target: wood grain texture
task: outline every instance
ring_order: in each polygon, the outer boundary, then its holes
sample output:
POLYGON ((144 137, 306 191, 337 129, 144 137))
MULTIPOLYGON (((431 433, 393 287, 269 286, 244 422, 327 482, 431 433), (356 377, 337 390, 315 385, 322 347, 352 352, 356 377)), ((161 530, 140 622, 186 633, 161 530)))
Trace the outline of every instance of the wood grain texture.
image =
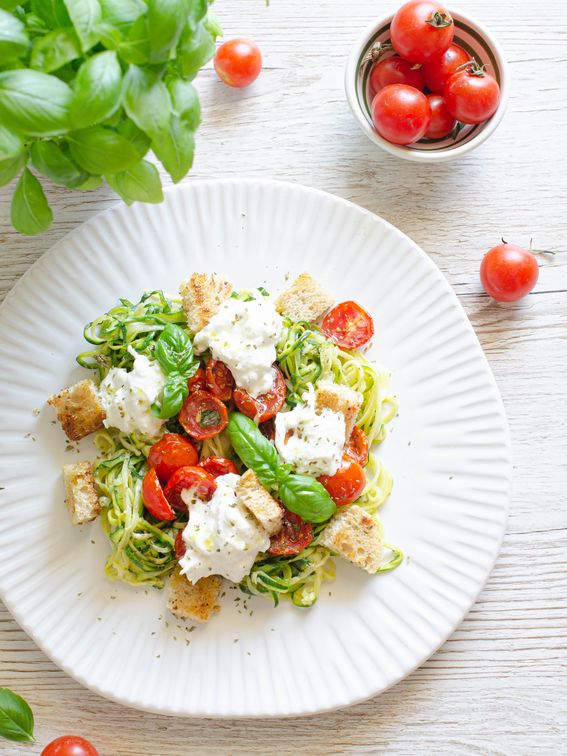
MULTIPOLYGON (((567 752, 567 583, 567 539, 565 438, 567 429, 567 177, 567 7, 563 0, 499 0, 460 0, 459 7, 490 27, 506 51, 513 79, 509 111, 495 135, 476 152, 458 162, 434 167, 402 162, 377 150, 356 127, 344 98, 342 83, 344 58, 363 27, 396 4, 379 5, 371 0, 273 0, 267 9, 262 0, 217 0, 216 9, 228 36, 252 36, 264 51, 265 72, 250 91, 234 92, 219 83, 210 67, 199 78, 204 116, 192 178, 248 175, 284 178, 328 190, 367 207, 400 227, 428 252, 456 290, 476 330, 499 383, 510 420, 514 455, 514 495, 504 544, 491 578, 460 628, 426 664, 398 686, 375 699, 341 712, 297 721, 186 721, 140 713, 104 700, 82 688, 53 665, 21 631, 5 609, 0 609, 0 684, 14 688, 28 699, 36 715, 38 744, 68 731, 90 736, 104 756, 179 756, 187 754, 341 754, 538 754, 567 752), (481 254, 500 237, 558 251, 554 257, 542 257, 539 288, 521 303, 499 307, 481 293, 477 275, 481 254)), ((108 189, 80 195, 50 185, 49 196, 57 218, 50 232, 36 238, 19 237, 9 226, 9 188, 0 189, 0 293, 4 294, 40 254, 82 221, 117 202, 108 189)), ((40 753, 42 747, 1 743, 0 752, 9 756, 40 753)))

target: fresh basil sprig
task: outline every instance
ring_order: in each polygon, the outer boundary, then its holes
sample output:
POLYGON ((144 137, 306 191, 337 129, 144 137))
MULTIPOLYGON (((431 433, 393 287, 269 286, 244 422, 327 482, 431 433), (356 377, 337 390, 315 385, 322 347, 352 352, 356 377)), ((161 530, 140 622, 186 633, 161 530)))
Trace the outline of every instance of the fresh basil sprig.
POLYGON ((191 341, 187 333, 178 325, 169 323, 165 326, 156 343, 154 355, 166 377, 166 381, 160 402, 151 406, 154 414, 163 419, 168 419, 178 414, 188 394, 188 379, 194 375, 199 366, 199 361, 195 358, 191 341))
POLYGON ((262 484, 274 492, 288 510, 311 522, 326 522, 334 513, 337 507, 321 483, 310 476, 290 473, 289 466, 282 464, 274 446, 261 432, 253 421, 240 413, 233 412, 229 417, 228 432, 232 445, 242 462, 255 473, 262 484))
POLYGON ((34 718, 31 709, 25 700, 20 696, 9 689, 2 687, 0 690, 0 736, 10 740, 22 742, 34 742, 33 730, 34 728, 34 718))

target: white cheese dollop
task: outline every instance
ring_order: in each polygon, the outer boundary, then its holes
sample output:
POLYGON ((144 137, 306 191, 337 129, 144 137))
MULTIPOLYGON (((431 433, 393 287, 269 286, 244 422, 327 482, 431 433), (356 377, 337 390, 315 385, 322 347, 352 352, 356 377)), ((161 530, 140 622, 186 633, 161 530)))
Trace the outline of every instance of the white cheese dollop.
POLYGON ((100 385, 99 396, 106 412, 105 427, 116 428, 125 433, 137 432, 152 437, 159 435, 164 421, 151 413, 151 405, 158 397, 165 383, 165 377, 158 363, 132 350, 131 354, 135 357, 132 371, 127 371, 122 368, 112 368, 100 385))
POLYGON ((272 389, 274 377, 272 367, 276 357, 276 345, 280 337, 282 326, 282 317, 276 312, 272 298, 258 294, 258 298, 250 301, 243 301, 233 298, 226 300, 204 328, 194 336, 194 349, 198 354, 210 349, 214 359, 223 361, 230 369, 237 385, 245 389, 255 398, 272 389))
POLYGON ((315 393, 312 385, 310 391, 305 393, 302 398, 305 403, 297 406, 291 411, 278 413, 275 420, 275 445, 284 462, 291 465, 296 472, 303 473, 316 477, 323 474, 332 475, 336 473, 341 463, 346 432, 344 415, 327 408, 315 410, 315 393))
POLYGON ((237 500, 236 489, 240 476, 233 474, 227 474, 216 478, 217 487, 211 499, 207 501, 195 497, 191 490, 183 491, 181 496, 189 508, 189 520, 182 536, 186 546, 186 553, 180 560, 181 571, 193 583, 203 577, 210 575, 220 575, 236 583, 240 582, 244 576, 249 574, 259 552, 267 550, 270 544, 270 540, 267 534, 244 505, 237 500))

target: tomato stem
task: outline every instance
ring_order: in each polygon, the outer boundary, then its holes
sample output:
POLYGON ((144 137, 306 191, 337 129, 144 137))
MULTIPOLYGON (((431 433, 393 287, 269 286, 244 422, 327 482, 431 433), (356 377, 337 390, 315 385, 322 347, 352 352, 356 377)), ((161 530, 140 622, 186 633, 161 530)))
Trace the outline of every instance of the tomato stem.
POLYGON ((460 66, 456 69, 457 71, 467 69, 469 74, 475 76, 484 77, 486 73, 486 64, 480 64, 473 57, 470 60, 460 66))
POLYGON ((363 60, 363 65, 370 63, 376 63, 382 56, 385 53, 393 50, 391 43, 387 42, 377 42, 379 43, 372 47, 363 60))
POLYGON ((433 12, 431 18, 426 20, 425 24, 426 23, 436 28, 443 28, 451 26, 453 24, 453 20, 451 16, 444 11, 438 11, 440 10, 433 12))

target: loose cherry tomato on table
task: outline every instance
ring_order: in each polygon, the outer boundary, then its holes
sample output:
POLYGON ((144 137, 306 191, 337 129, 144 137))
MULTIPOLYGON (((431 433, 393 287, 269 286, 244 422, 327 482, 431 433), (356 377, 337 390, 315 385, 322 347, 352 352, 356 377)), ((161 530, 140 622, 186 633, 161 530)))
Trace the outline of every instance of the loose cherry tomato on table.
POLYGON ((421 69, 413 64, 397 56, 385 58, 374 64, 370 73, 370 87, 374 94, 390 84, 405 84, 422 91, 424 87, 424 81, 421 69))
POLYGON ((350 504, 361 496, 364 490, 366 483, 366 477, 362 466, 345 454, 343 458, 341 466, 333 476, 326 475, 320 476, 319 480, 338 507, 339 506, 350 504))
POLYGON ((211 358, 208 362, 206 368, 206 386, 208 391, 223 402, 227 402, 231 400, 235 386, 235 382, 231 372, 227 365, 222 361, 211 358))
POLYGON ((160 482, 164 485, 178 468, 182 467, 196 465, 198 461, 198 455, 197 450, 191 442, 180 434, 172 433, 166 433, 157 443, 153 444, 150 450, 147 461, 148 467, 155 469, 160 482))
POLYGON ((482 261, 480 271, 481 282, 486 292, 497 301, 504 302, 516 301, 529 293, 536 285, 539 275, 539 269, 537 261, 533 253, 528 250, 515 245, 503 242, 488 251, 482 261))
POLYGON ((425 138, 441 138, 447 136, 455 129, 457 122, 455 118, 448 112, 443 96, 436 94, 429 94, 427 97, 431 110, 431 120, 428 128, 425 134, 425 138))
POLYGON ((484 122, 496 112, 500 101, 500 88, 495 78, 474 62, 470 66, 452 75, 445 85, 444 94, 445 103, 448 111, 456 119, 467 124, 476 124, 484 122))
POLYGON ((147 472, 144 477, 142 485, 142 496, 145 507, 156 519, 163 521, 171 521, 175 519, 175 513, 172 509, 165 496, 157 475, 155 468, 151 468, 147 472))
POLYGON ((337 305, 327 314, 323 320, 321 329, 324 335, 340 347, 347 349, 357 349, 368 343, 374 334, 374 326, 372 318, 363 308, 353 301, 348 301, 337 305))
POLYGON ((239 88, 247 87, 255 81, 261 72, 262 64, 262 56, 259 48, 255 43, 245 39, 237 38, 224 43, 218 48, 214 60, 214 67, 219 77, 227 84, 232 87, 239 88))
POLYGON ((312 524, 303 520, 300 516, 284 508, 284 516, 281 530, 270 538, 270 542, 269 553, 276 555, 293 555, 297 554, 308 546, 313 541, 313 533, 312 524))
POLYGON ((205 372, 202 367, 199 367, 196 372, 192 377, 188 379, 188 385, 189 393, 197 390, 201 390, 203 391, 207 389, 205 377, 205 372))
POLYGON ((368 461, 369 447, 367 436, 360 426, 354 426, 347 444, 345 451, 345 455, 346 455, 361 465, 365 465, 368 461))
POLYGON ((164 490, 164 496, 172 509, 181 513, 186 513, 188 509, 188 504, 182 499, 182 491, 189 490, 195 496, 206 501, 211 499, 216 489, 217 485, 213 476, 201 467, 193 466, 179 468, 170 479, 167 484, 164 490))
POLYGON ((398 55, 413 63, 425 63, 442 54, 452 42, 454 34, 454 24, 450 13, 439 3, 428 0, 410 0, 399 9, 392 20, 390 30, 391 42, 398 55))
POLYGON ((210 438, 222 432, 228 424, 228 414, 225 404, 208 392, 199 390, 195 390, 189 394, 183 405, 178 417, 180 424, 189 435, 198 440, 210 438))
POLYGON ((186 545, 183 539, 182 531, 180 530, 177 535, 175 541, 175 545, 174 545, 176 557, 179 560, 185 555, 186 551, 186 545))
POLYGON ((429 62, 423 65, 422 72, 425 84, 432 93, 443 95, 445 85, 450 77, 461 67, 471 60, 471 56, 461 47, 453 43, 447 49, 443 54, 434 58, 429 62))
POLYGON ((198 462, 198 466, 209 473, 215 478, 224 475, 232 473, 233 474, 239 474, 234 462, 228 459, 216 456, 210 456, 198 462))
POLYGON ((57 738, 47 745, 41 752, 41 756, 99 756, 99 752, 90 742, 83 738, 78 736, 62 736, 57 738))
POLYGON ((235 404, 241 413, 261 423, 273 418, 280 410, 284 403, 287 391, 284 377, 278 366, 274 365, 274 381, 273 386, 267 393, 263 394, 256 398, 252 397, 246 390, 239 387, 236 388, 233 396, 235 404))
POLYGON ((376 94, 371 105, 371 113, 373 122, 378 134, 391 143, 403 145, 408 145, 420 140, 425 135, 431 119, 431 110, 427 98, 424 94, 413 87, 401 84, 393 84, 385 87, 376 94))

